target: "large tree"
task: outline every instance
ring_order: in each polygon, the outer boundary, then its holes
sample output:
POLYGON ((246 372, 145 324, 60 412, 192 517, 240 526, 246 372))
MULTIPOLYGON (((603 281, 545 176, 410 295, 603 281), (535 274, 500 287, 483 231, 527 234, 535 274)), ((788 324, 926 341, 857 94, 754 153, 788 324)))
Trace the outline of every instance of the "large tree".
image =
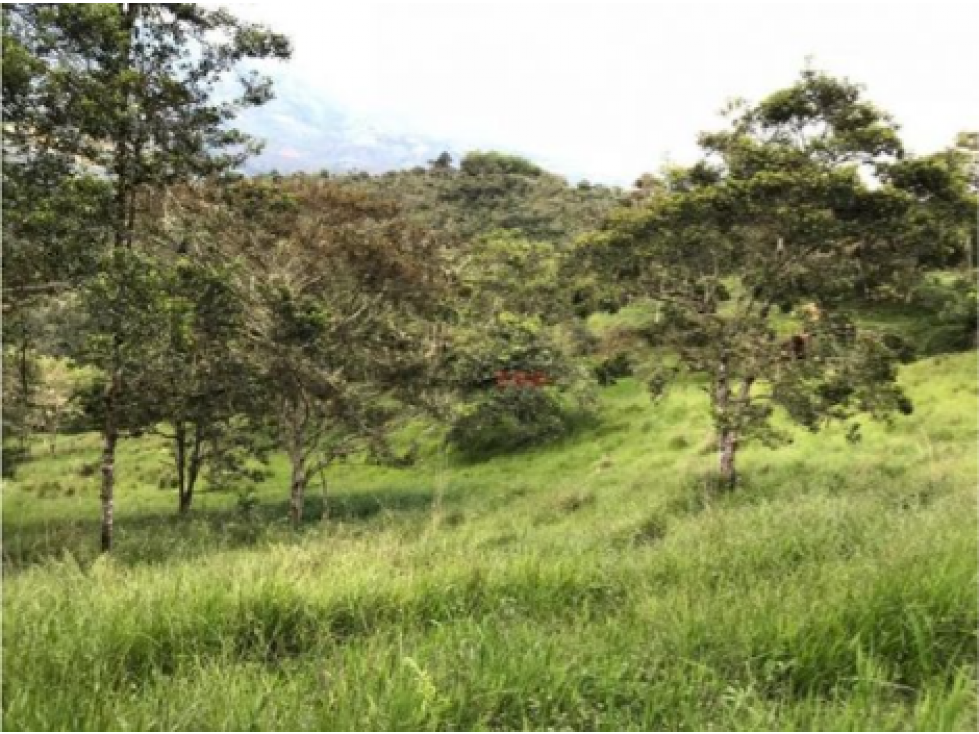
POLYGON ((219 191, 219 198, 204 214, 229 256, 242 263, 237 288, 247 308, 245 337, 250 367, 260 379, 271 429, 290 464, 290 518, 297 527, 302 522, 307 485, 336 457, 381 441, 392 420, 411 404, 417 404, 431 382, 436 332, 432 319, 438 316, 444 290, 443 247, 438 234, 407 221, 396 204, 319 177, 293 177, 282 181, 248 180, 219 191))
POLYGON ((864 99, 858 85, 806 69, 797 83, 753 105, 736 105, 730 129, 700 136, 706 157, 691 168, 670 170, 639 204, 619 210, 580 248, 595 290, 605 300, 646 300, 655 315, 644 334, 658 347, 662 362, 650 385, 661 388, 665 377, 682 370, 709 376, 711 413, 716 434, 721 486, 735 486, 737 449, 750 436, 773 442, 785 438, 771 423, 775 406, 782 406, 791 418, 814 430, 826 419, 911 409, 895 382, 899 346, 892 338, 858 328, 848 307, 855 293, 906 282, 937 257, 907 225, 908 217, 924 209, 953 226, 956 215, 931 203, 947 178, 933 159, 907 159, 891 118, 864 99))
POLYGON ((146 373, 144 397, 151 405, 150 416, 155 431, 165 436, 172 446, 179 512, 184 515, 190 511, 198 481, 204 472, 224 463, 233 443, 247 443, 261 408, 257 379, 247 357, 245 338, 247 307, 236 288, 237 274, 234 266, 209 257, 198 251, 194 256, 180 256, 165 266, 161 300, 163 322, 153 340, 152 361, 142 367, 146 373))
MULTIPOLYGON (((139 396, 127 387, 129 356, 136 347, 123 341, 130 329, 120 318, 129 305, 104 301, 106 293, 123 297, 131 291, 117 280, 132 270, 133 257, 119 252, 142 248, 141 211, 156 191, 180 181, 221 173, 239 165, 255 148, 253 141, 228 125, 243 108, 264 103, 271 95, 270 81, 254 71, 231 78, 240 61, 289 56, 287 39, 260 26, 243 22, 226 11, 205 8, 196 4, 13 4, 4 6, 4 145, 14 165, 4 181, 32 184, 42 175, 57 183, 50 196, 17 197, 26 208, 48 207, 71 196, 80 180, 99 180, 108 193, 97 197, 86 189, 83 203, 100 205, 99 217, 89 218, 83 228, 94 251, 84 253, 104 275, 89 303, 105 309, 94 316, 109 337, 91 351, 106 374, 102 434, 102 549, 111 549, 116 445, 120 435, 120 411, 139 396)), ((34 244, 42 254, 49 244, 43 229, 34 244)), ((16 219, 34 222, 38 218, 20 214, 16 219)), ((70 206, 80 201, 77 196, 66 199, 70 206)))

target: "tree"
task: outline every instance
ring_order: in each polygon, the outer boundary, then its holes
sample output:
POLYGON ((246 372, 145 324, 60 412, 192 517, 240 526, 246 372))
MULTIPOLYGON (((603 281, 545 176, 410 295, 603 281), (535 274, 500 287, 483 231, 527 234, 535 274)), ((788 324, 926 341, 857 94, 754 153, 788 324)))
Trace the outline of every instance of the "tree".
MULTIPOLYGON (((270 81, 256 73, 238 76, 239 94, 225 97, 227 75, 245 59, 288 57, 289 45, 285 38, 257 25, 245 23, 223 10, 212 10, 193 4, 127 4, 13 4, 4 7, 4 142, 28 179, 43 167, 69 178, 86 173, 106 182, 110 188, 105 219, 91 223, 109 250, 98 267, 111 277, 131 271, 131 261, 117 252, 142 246, 140 213, 151 192, 180 181, 232 170, 257 148, 250 139, 227 125, 241 109, 266 102, 271 96, 270 81)), ((119 436, 118 406, 124 404, 131 346, 121 341, 130 328, 119 319, 129 306, 100 299, 105 293, 129 294, 122 283, 100 284, 88 304, 102 304, 105 319, 91 314, 110 340, 89 351, 106 374, 104 408, 101 499, 103 508, 102 549, 111 549, 115 474, 115 449, 119 436)))
POLYGON ((41 380, 37 396, 38 423, 47 435, 49 450, 51 454, 55 453, 59 436, 65 423, 79 417, 81 413, 81 407, 78 398, 90 379, 90 375, 83 370, 73 369, 67 360, 46 356, 40 359, 41 380))
POLYGON ((152 421, 156 431, 168 439, 172 445, 180 514, 189 513, 198 479, 204 471, 222 463, 230 440, 243 441, 249 425, 254 422, 258 408, 256 377, 250 368, 245 352, 246 308, 234 286, 234 267, 207 259, 199 251, 193 256, 183 254, 165 268, 162 296, 164 327, 154 340, 156 356, 142 366, 146 376, 143 398, 151 407, 152 421))
POLYGON ((525 158, 519 156, 506 154, 495 151, 473 151, 466 154, 460 162, 460 170, 466 175, 497 174, 510 174, 534 177, 542 174, 543 170, 525 158))
POLYGON ((443 151, 438 157, 428 162, 432 171, 443 172, 452 171, 452 155, 447 151, 443 151))
POLYGON ((963 157, 968 171, 969 185, 970 189, 974 194, 979 188, 979 132, 973 131, 965 131, 959 133, 956 137, 954 149, 960 152, 963 157))
MULTIPOLYGON (((916 274, 919 267, 946 269, 957 267, 972 268, 975 262, 974 249, 977 224, 976 212, 977 204, 976 192, 972 186, 969 154, 958 148, 949 148, 930 155, 902 160, 888 167, 885 174, 888 181, 911 195, 913 199, 904 216, 900 237, 894 239, 910 266, 905 268, 907 278, 900 285, 900 294, 909 301, 917 284, 916 274)), ((875 285, 872 274, 864 284, 875 285)))
POLYGON ((3 317, 3 427, 5 471, 14 472, 17 462, 30 456, 31 438, 36 431, 48 431, 52 450, 63 419, 75 418, 78 406, 72 395, 85 379, 81 371, 69 368, 67 356, 77 343, 77 300, 71 293, 55 294, 27 290, 20 293, 6 305, 3 317))
POLYGON ((222 218, 214 221, 224 243, 244 264, 239 288, 248 307, 246 332, 249 358, 262 383, 272 430, 290 463, 290 518, 296 527, 302 522, 307 485, 336 458, 379 441, 394 417, 419 397, 429 380, 433 330, 428 320, 439 307, 443 275, 440 237, 405 220, 395 205, 325 179, 293 177, 274 185, 258 180, 242 182, 222 194, 222 218))
POLYGON ((441 373, 448 378, 456 409, 448 439, 465 454, 476 456, 528 447, 557 438, 570 430, 572 415, 562 399, 569 394, 577 399, 579 409, 588 403, 590 385, 582 368, 575 360, 566 325, 571 315, 571 298, 561 279, 564 255, 549 242, 535 242, 511 232, 497 230, 477 240, 469 251, 456 251, 454 276, 458 287, 441 373))
POLYGON ((333 175, 336 182, 398 201, 402 205, 405 215, 425 227, 439 230, 443 235, 456 237, 461 248, 472 246, 478 239, 496 230, 504 229, 516 231, 534 241, 544 241, 567 248, 575 237, 598 226, 604 216, 615 204, 621 193, 618 189, 601 185, 570 186, 565 178, 542 170, 526 161, 495 153, 471 153, 465 157, 468 169, 438 166, 438 159, 430 162, 431 168, 416 168, 371 176, 362 172, 333 175))
POLYGON ((35 423, 37 396, 40 390, 42 377, 35 344, 36 338, 28 313, 23 312, 4 318, 2 405, 4 471, 7 476, 12 476, 18 463, 30 455, 30 437, 35 423))
POLYGON ((102 427, 102 490, 100 496, 102 506, 101 547, 104 553, 111 550, 114 520, 113 483, 116 444, 122 436, 141 433, 153 420, 152 408, 143 398, 148 394, 153 367, 149 362, 159 353, 153 347, 165 329, 163 296, 164 276, 153 258, 137 250, 119 247, 105 257, 101 273, 87 281, 83 290, 81 308, 84 315, 84 344, 77 357, 81 363, 96 368, 100 376, 102 399, 88 406, 93 418, 102 427))
POLYGON ((652 302, 654 315, 644 334, 659 347, 662 362, 649 381, 655 392, 680 371, 706 374, 718 454, 720 485, 735 486, 737 450, 747 438, 757 438, 772 444, 787 438, 771 422, 775 406, 781 406, 792 419, 815 431, 827 419, 845 419, 863 411, 881 417, 893 410, 911 410, 895 381, 901 346, 895 338, 857 328, 849 308, 855 288, 867 282, 871 270, 876 287, 904 281, 922 268, 928 253, 910 246, 905 224, 914 208, 928 207, 933 191, 925 176, 913 177, 920 187, 909 187, 901 172, 930 166, 906 158, 891 118, 863 99, 857 85, 807 69, 796 84, 773 94, 754 106, 738 106, 730 130, 700 136, 706 159, 687 169, 672 169, 643 205, 620 209, 579 250, 592 281, 604 297, 614 294, 620 303, 642 298, 652 302))

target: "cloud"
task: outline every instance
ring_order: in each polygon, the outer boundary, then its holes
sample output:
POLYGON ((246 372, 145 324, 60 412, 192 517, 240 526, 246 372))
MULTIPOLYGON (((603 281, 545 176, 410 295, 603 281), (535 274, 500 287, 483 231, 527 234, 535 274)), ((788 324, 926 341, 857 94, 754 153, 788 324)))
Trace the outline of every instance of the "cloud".
POLYGON ((899 3, 756 2, 570 3, 543 2, 439 3, 405 1, 385 4, 367 1, 295 5, 264 3, 233 7, 242 14, 266 22, 294 38, 295 54, 289 65, 275 69, 288 103, 275 102, 260 114, 289 116, 298 131, 304 124, 320 136, 325 128, 342 128, 345 115, 358 121, 355 132, 444 140, 457 149, 496 148, 523 153, 562 173, 613 182, 627 182, 671 159, 682 163, 696 156, 696 133, 723 125, 716 112, 732 96, 757 98, 792 81, 810 55, 817 66, 867 84, 870 98, 895 114, 911 147, 921 152, 940 148, 979 118, 979 95, 968 94, 978 59, 972 31, 979 23, 979 4, 899 3))

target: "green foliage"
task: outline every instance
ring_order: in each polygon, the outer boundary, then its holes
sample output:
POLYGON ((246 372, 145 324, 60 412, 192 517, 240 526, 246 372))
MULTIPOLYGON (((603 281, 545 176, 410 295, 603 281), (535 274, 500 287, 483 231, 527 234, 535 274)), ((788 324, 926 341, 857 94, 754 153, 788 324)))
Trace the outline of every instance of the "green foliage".
MULTIPOLYGON (((165 274, 160 264, 154 258, 132 250, 117 249, 112 251, 103 259, 99 274, 88 281, 81 293, 80 310, 84 314, 83 329, 85 340, 77 357, 79 363, 97 370, 103 386, 115 375, 125 374, 130 378, 120 385, 113 409, 118 411, 120 422, 128 431, 142 431, 154 422, 154 404, 145 400, 161 361, 167 358, 158 347, 160 335, 167 332, 165 274)), ((97 405, 96 410, 105 411, 105 405, 97 405)))
POLYGON ((451 385, 456 408, 448 441, 469 458, 483 457, 545 444, 570 433, 578 413, 585 413, 588 390, 587 374, 561 330, 570 315, 570 302, 559 278, 564 255, 551 243, 530 241, 511 232, 500 231, 484 236, 471 251, 458 254, 455 276, 459 286, 448 346, 439 371, 451 385), (571 397, 579 403, 576 410, 565 405, 571 397))
POLYGON ((594 369, 594 373, 597 380, 600 385, 607 386, 615 383, 615 381, 621 378, 631 376, 633 371, 629 355, 626 351, 620 351, 602 360, 594 369))
POLYGON ((584 187, 572 186, 563 178, 545 171, 519 158, 493 152, 468 154, 459 169, 433 163, 431 168, 389 172, 378 176, 363 174, 332 175, 332 180, 350 187, 373 192, 402 204, 406 215, 425 227, 436 229, 457 241, 457 247, 469 251, 480 238, 500 229, 512 230, 536 242, 548 242, 563 248, 568 248, 575 237, 595 227, 619 199, 621 193, 617 188, 598 185, 584 187))
POLYGON ((484 152, 480 151, 474 151, 465 155, 459 164, 461 172, 470 176, 505 175, 514 175, 534 177, 541 175, 543 170, 525 158, 493 151, 484 152))
POLYGON ((437 158, 429 162, 432 170, 443 171, 449 171, 452 167, 452 156, 447 151, 443 151, 437 158))
MULTIPOLYGON (((163 409, 153 401, 160 398, 159 381, 174 385, 172 364, 159 360, 158 334, 170 334, 173 348, 187 356, 187 339, 180 326, 182 305, 167 300, 166 259, 154 257, 153 229, 167 230, 167 197, 159 192, 176 184, 232 171, 257 149, 254 141, 229 124, 242 109, 262 104, 271 98, 271 80, 254 71, 228 77, 242 61, 289 57, 289 41, 263 27, 240 20, 228 12, 190 4, 122 4, 8 4, 3 7, 4 101, 4 215, 10 214, 9 231, 16 256, 11 261, 15 297, 29 291, 82 287, 88 329, 79 358, 101 372, 105 381, 103 417, 102 549, 110 550, 113 536, 114 458, 120 430, 140 431, 153 425, 158 413, 181 421, 181 409, 163 409), (53 276, 68 278, 65 282, 43 282, 53 276)), ((177 440, 177 465, 181 465, 185 442, 177 440)), ((180 469, 181 505, 184 509, 184 472, 180 469)), ((198 420, 194 445, 201 444, 198 420)), ((185 430, 179 421, 173 428, 178 435, 185 430)))
POLYGON ((895 383, 895 362, 905 354, 901 343, 857 330, 844 305, 855 291, 905 289, 939 258, 942 242, 926 242, 908 224, 909 218, 922 216, 958 227, 967 208, 962 176, 932 159, 907 159, 890 117, 862 99, 858 86, 807 69, 797 84, 768 96, 755 106, 737 105, 730 130, 700 136, 706 159, 687 170, 669 169, 644 200, 613 213, 603 228, 579 247, 585 292, 593 304, 647 299, 657 305, 654 320, 644 327, 644 336, 690 371, 708 375, 722 474, 732 486, 737 445, 751 436, 770 444, 782 440, 770 421, 777 406, 813 430, 825 419, 842 419, 860 412, 880 416, 891 410, 910 410, 895 383), (787 334, 779 311, 795 316, 794 333, 787 334))
POLYGON ((571 434, 587 421, 588 413, 580 406, 572 406, 555 391, 531 387, 505 387, 488 392, 485 396, 470 404, 456 417, 447 435, 447 441, 459 454, 468 460, 483 460, 494 456, 514 453, 550 444, 571 434))
POLYGON ((914 297, 915 303, 918 307, 929 309, 937 315, 937 328, 932 330, 929 336, 929 345, 934 351, 939 348, 950 351, 974 348, 977 342, 977 329, 979 329, 979 298, 974 273, 958 274, 943 278, 932 278, 925 281, 916 289, 914 297))
POLYGON ((138 4, 120 5, 8 4, 4 9, 4 52, 13 59, 9 75, 5 70, 5 141, 19 151, 37 151, 41 159, 82 157, 86 168, 109 171, 118 176, 114 186, 160 185, 233 168, 249 153, 250 139, 227 125, 242 109, 264 103, 271 97, 270 80, 254 72, 239 75, 240 90, 219 102, 214 95, 215 85, 242 60, 289 57, 289 41, 259 25, 244 22, 227 12, 193 5, 138 4))
POLYGON ((437 234, 406 220, 392 203, 326 179, 297 177, 274 184, 264 180, 242 181, 206 193, 214 198, 198 227, 207 242, 214 243, 226 260, 240 259, 245 265, 229 286, 243 305, 247 337, 237 354, 261 387, 257 414, 269 427, 292 464, 293 521, 299 523, 307 484, 334 460, 379 439, 392 421, 421 402, 432 377, 434 317, 441 315, 445 275, 442 240, 437 234))

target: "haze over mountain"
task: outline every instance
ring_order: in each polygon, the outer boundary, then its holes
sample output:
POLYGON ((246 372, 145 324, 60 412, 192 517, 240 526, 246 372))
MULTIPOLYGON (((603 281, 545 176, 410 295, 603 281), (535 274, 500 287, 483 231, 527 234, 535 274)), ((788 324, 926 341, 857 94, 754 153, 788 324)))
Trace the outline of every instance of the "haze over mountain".
POLYGON ((247 112, 242 119, 242 128, 265 141, 265 147, 261 155, 249 161, 245 169, 251 172, 265 172, 273 170, 285 173, 326 169, 332 171, 364 171, 373 173, 424 165, 444 151, 449 151, 456 159, 466 147, 458 144, 386 126, 380 121, 346 111, 325 97, 302 91, 287 74, 276 74, 276 99, 265 108, 247 112))
POLYGON ((233 10, 289 34, 295 48, 291 62, 268 69, 278 80, 277 99, 248 121, 249 129, 270 141, 268 152, 257 165, 289 170, 328 167, 380 170, 422 164, 442 150, 490 149, 522 155, 568 178, 627 185, 666 162, 688 164, 697 159, 696 132, 725 127, 717 112, 733 96, 753 100, 792 81, 809 57, 813 66, 866 85, 869 98, 895 115, 908 148, 919 154, 949 146, 957 133, 979 116, 979 97, 967 94, 970 65, 963 62, 973 44, 977 5, 934 2, 926 6, 870 2, 781 3, 642 2, 569 3, 558 0, 439 3, 364 1, 299 5, 264 3, 233 4, 233 10))
POLYGON ((457 163, 466 152, 476 150, 493 150, 530 157, 547 169, 575 181, 587 178, 581 170, 548 156, 539 156, 524 148, 509 146, 490 137, 429 135, 410 127, 397 118, 371 112, 355 111, 322 91, 306 86, 304 80, 287 68, 266 66, 261 70, 274 79, 275 98, 264 107, 245 111, 238 120, 241 128, 264 142, 265 146, 261 154, 249 160, 244 169, 250 173, 276 171, 285 174, 303 171, 366 172, 373 174, 424 166, 447 150, 457 163))

